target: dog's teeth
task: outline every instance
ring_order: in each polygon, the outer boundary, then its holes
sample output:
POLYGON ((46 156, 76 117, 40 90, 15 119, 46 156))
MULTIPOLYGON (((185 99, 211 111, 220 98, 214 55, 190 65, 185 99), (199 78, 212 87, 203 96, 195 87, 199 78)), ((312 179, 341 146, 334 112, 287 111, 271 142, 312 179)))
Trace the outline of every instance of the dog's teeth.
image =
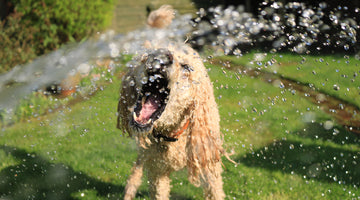
POLYGON ((135 112, 133 112, 133 117, 136 122, 138 118, 139 117, 137 117, 135 112))
POLYGON ((145 95, 142 99, 142 107, 144 105, 146 100, 146 96, 145 95))
POLYGON ((152 121, 152 119, 149 119, 147 122, 147 124, 150 124, 152 121))

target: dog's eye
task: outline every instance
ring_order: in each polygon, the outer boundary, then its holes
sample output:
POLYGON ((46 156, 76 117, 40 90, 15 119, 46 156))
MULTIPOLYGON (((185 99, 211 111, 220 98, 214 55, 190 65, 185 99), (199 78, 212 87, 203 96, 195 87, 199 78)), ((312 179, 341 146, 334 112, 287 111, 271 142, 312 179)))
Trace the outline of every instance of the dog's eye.
POLYGON ((190 65, 186 64, 181 64, 181 67, 189 72, 194 71, 193 69, 190 65))

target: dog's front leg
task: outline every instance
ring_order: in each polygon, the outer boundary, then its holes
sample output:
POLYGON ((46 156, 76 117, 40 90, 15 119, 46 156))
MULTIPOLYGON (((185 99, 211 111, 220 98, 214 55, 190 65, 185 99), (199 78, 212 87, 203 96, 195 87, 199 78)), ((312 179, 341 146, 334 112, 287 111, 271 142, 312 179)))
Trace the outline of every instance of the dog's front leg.
POLYGON ((141 156, 139 155, 136 162, 133 167, 131 171, 131 174, 127 181, 127 186, 126 184, 125 191, 124 200, 130 200, 135 198, 136 192, 138 188, 141 184, 141 181, 143 173, 143 160, 141 156))
POLYGON ((204 171, 203 174, 202 182, 202 186, 204 190, 205 198, 207 200, 222 200, 225 198, 225 194, 223 190, 223 183, 221 175, 222 168, 220 162, 213 165, 214 169, 212 172, 209 170, 204 171))
POLYGON ((149 175, 148 173, 150 195, 150 199, 163 200, 167 200, 169 199, 170 189, 170 183, 171 181, 169 175, 170 177, 170 173, 168 172, 160 172, 160 174, 158 170, 153 170, 149 169, 149 175))

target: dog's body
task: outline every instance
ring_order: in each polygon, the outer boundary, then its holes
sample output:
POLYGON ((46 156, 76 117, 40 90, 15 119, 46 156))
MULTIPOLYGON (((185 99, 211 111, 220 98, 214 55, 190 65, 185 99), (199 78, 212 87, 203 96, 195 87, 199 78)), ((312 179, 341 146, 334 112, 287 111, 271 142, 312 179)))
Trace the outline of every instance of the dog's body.
POLYGON ((137 161, 132 169, 132 173, 127 182, 124 199, 133 199, 140 184, 144 168, 148 173, 150 195, 152 199, 168 199, 170 192, 170 174, 185 167, 188 169, 188 175, 190 182, 197 186, 203 186, 206 199, 224 199, 225 195, 222 188, 223 184, 221 174, 222 170, 221 163, 221 156, 223 152, 222 141, 219 124, 220 119, 213 92, 213 88, 201 58, 193 49, 183 44, 172 44, 157 44, 134 60, 123 80, 118 109, 119 113, 118 122, 118 127, 136 139, 139 149, 137 161))

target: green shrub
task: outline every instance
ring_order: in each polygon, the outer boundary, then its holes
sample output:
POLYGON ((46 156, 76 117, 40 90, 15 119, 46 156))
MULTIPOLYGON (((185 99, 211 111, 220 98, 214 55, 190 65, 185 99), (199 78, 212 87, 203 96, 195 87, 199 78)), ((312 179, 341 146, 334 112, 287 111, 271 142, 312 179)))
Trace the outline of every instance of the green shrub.
POLYGON ((19 13, 18 15, 14 15, 8 19, 5 26, 5 22, 0 22, 0 73, 7 71, 17 64, 22 64, 36 57, 34 46, 35 41, 33 36, 36 32, 35 28, 30 26, 25 23, 19 23, 21 20, 21 16, 19 13))
POLYGON ((36 55, 41 55, 57 48, 62 44, 75 41, 79 41, 96 32, 101 31, 109 25, 110 25, 113 14, 113 9, 115 4, 115 0, 79 0, 75 1, 69 0, 8 0, 14 5, 14 9, 13 13, 9 15, 5 21, 0 24, 0 72, 7 70, 15 64, 20 64, 32 58, 36 55))

